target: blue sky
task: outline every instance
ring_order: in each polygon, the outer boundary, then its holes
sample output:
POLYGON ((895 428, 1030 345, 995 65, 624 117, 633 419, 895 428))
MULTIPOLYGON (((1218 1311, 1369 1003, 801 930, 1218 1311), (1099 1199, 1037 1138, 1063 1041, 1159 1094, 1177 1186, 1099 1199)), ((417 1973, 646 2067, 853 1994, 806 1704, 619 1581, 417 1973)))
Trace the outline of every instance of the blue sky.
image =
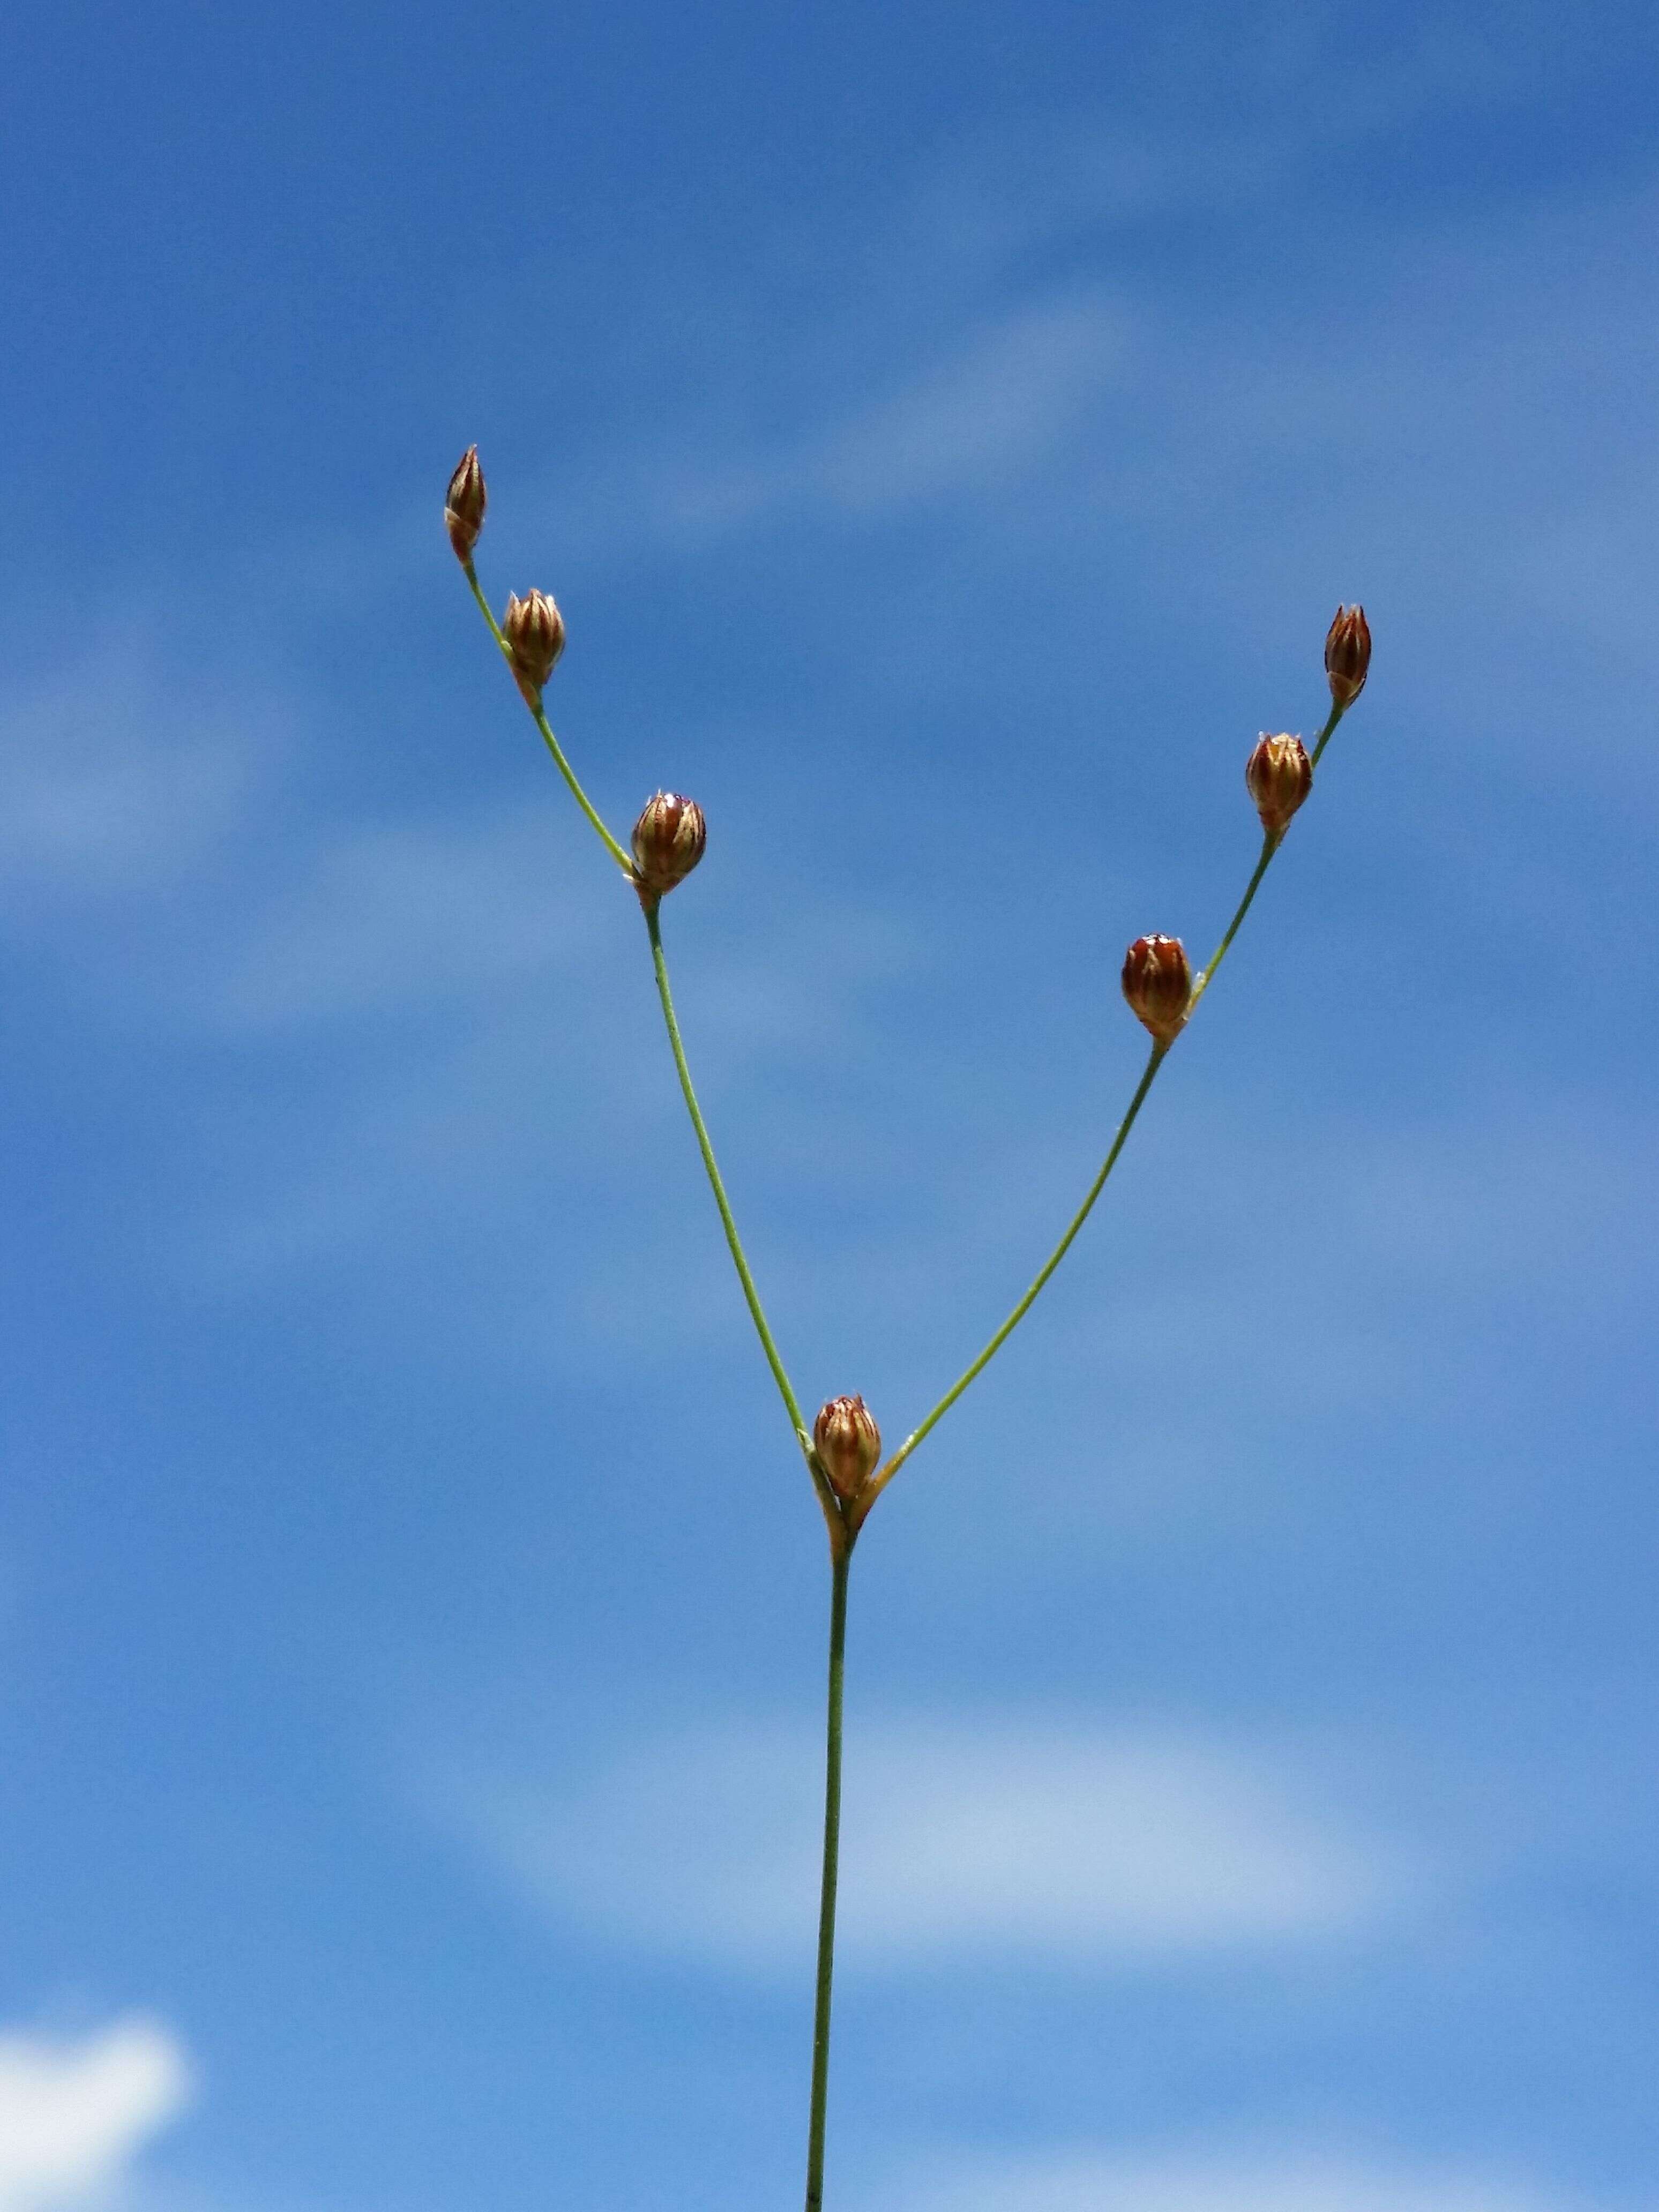
POLYGON ((0 2212, 704 2211, 795 2202, 804 2152, 823 1533, 740 1307, 661 1040, 639 917, 556 781, 466 599, 439 522, 447 472, 476 439, 490 477, 486 588, 554 591, 571 633, 549 704, 615 827, 663 783, 704 804, 708 857, 664 913, 690 1054, 775 1327, 806 1399, 858 1389, 896 1440, 1006 1310, 1092 1176, 1143 1056, 1115 981, 1126 941, 1156 928, 1209 950, 1255 857, 1242 763, 1258 729, 1316 729, 1331 609, 1365 602, 1377 657, 1223 978, 1172 1060, 1105 1201, 1029 1325, 883 1500, 854 1577, 847 1871, 829 2181, 838 2212, 1652 2212, 1659 2160, 1655 1583, 1653 868, 1659 32, 1636 8, 990 7, 27 10, 11 27, 1 146, 9 529, 0 542, 4 1479, 0 1486, 0 2212))

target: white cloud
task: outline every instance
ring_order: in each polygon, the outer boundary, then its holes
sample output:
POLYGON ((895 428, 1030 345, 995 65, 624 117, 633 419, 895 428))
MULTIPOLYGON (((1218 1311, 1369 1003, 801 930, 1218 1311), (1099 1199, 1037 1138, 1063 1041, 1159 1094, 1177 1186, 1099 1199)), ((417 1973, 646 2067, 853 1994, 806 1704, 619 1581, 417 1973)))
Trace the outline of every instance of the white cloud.
POLYGON ((1474 2172, 1410 2171, 1321 2156, 1218 2158, 1130 2158, 1085 2151, 1042 2158, 963 2160, 957 2154, 864 2196, 862 2212, 1565 2212, 1565 2199, 1544 2195, 1526 2184, 1474 2172))
MULTIPOLYGON (((1395 1901, 1407 1875, 1402 1857, 1306 1807, 1295 1782, 1266 1765, 1197 1741, 1001 1717, 950 1729, 894 1722, 860 1729, 849 1748, 842 1865, 842 1955, 848 1965, 880 1971, 971 1956, 1015 1954, 1073 1967, 1324 1936, 1364 1925, 1395 1901)), ((817 1898, 820 1775, 815 1729, 732 1726, 691 1729, 616 1759, 584 1779, 554 1790, 500 1784, 454 1790, 445 1810, 562 1924, 606 1940, 757 1972, 796 1966, 811 1940, 817 1898)))
POLYGON ((184 2108, 192 2093, 190 2065, 177 2039, 159 2023, 134 2016, 75 2042, 19 2033, 0 2038, 0 2212, 27 2212, 80 2203, 114 2181, 146 2142, 184 2108))

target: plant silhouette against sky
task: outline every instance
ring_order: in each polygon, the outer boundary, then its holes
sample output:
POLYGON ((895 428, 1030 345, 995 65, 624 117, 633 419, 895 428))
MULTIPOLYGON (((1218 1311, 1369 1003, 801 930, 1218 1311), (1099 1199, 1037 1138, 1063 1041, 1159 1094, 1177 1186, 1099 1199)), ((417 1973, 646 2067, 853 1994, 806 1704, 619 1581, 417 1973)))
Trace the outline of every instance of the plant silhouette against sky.
POLYGON ((542 695, 565 646, 565 624, 552 598, 538 589, 510 599, 499 623, 477 580, 474 559, 488 499, 476 447, 457 465, 446 495, 445 526, 477 605, 560 775, 643 911, 656 984, 678 1078, 749 1312, 828 1528, 831 1576, 823 1858, 809 2121, 806 2212, 822 2207, 840 1829, 844 1658, 850 1561, 869 1512, 898 1470, 988 1365, 1031 1307, 1083 1227, 1112 1172, 1164 1060, 1212 982, 1298 810, 1312 791, 1315 771, 1336 728, 1366 684, 1371 640, 1362 607, 1339 606, 1325 641, 1325 670, 1332 704, 1310 752, 1297 736, 1262 734, 1247 758, 1245 781, 1262 828, 1261 852, 1233 915, 1207 965, 1194 975, 1180 939, 1158 934, 1139 937, 1128 947, 1121 976, 1125 999, 1152 1038, 1150 1054, 1102 1164, 1081 1204, 1028 1287, 981 1350, 884 1462, 879 1429, 860 1395, 840 1395, 823 1405, 810 1427, 775 1340, 736 1225, 690 1073, 672 993, 660 924, 661 901, 696 868, 706 847, 707 824, 696 803, 683 794, 659 791, 646 801, 625 850, 589 800, 546 716, 542 695))

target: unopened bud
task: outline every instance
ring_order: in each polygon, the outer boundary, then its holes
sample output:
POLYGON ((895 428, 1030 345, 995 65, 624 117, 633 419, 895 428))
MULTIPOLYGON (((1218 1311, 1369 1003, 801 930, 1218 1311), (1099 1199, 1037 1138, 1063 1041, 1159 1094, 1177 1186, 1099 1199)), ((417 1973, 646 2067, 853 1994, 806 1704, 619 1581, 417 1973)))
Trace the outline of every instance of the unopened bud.
POLYGON ((476 445, 469 447, 452 476, 446 497, 445 520, 452 547, 463 565, 469 563, 483 524, 487 502, 487 491, 476 445))
POLYGON ((657 898, 674 888, 698 865, 706 847, 707 826, 702 809, 691 799, 678 793, 659 791, 647 803, 634 827, 631 842, 636 875, 642 893, 657 898))
POLYGON ((1192 981, 1188 960, 1181 939, 1156 933, 1138 939, 1128 947, 1121 976, 1124 995, 1133 1012, 1160 1044, 1170 1045, 1184 1023, 1191 995, 1192 981))
POLYGON ((850 1502, 863 1490, 881 1455, 880 1432, 861 1395, 833 1398, 822 1407, 814 1424, 813 1439, 818 1458, 834 1490, 842 1499, 850 1502))
POLYGON ((533 706, 565 646, 565 628, 562 617, 550 596, 533 588, 523 600, 510 595, 502 626, 520 690, 533 706))
POLYGON ((1246 772, 1247 787, 1256 806, 1264 830, 1271 836, 1282 836, 1291 817, 1312 790, 1313 766, 1300 738, 1291 734, 1271 735, 1263 733, 1248 759, 1246 772))
POLYGON ((1328 634, 1325 648, 1325 663, 1332 699, 1340 708, 1346 709, 1359 695, 1366 682, 1371 652, 1371 639, 1363 607, 1340 605, 1328 634))

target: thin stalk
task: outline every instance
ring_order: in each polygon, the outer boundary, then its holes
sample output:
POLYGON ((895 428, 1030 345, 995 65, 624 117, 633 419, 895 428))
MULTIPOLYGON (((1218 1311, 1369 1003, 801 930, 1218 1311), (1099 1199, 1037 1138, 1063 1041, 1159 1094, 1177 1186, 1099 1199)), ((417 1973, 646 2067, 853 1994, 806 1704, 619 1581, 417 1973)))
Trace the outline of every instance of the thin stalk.
MULTIPOLYGON (((1188 1008, 1188 1019, 1218 970, 1249 910, 1272 860, 1284 839, 1285 830, 1265 833, 1261 853, 1241 901, 1212 957, 1195 981, 1188 1008)), ((1316 766, 1345 710, 1334 703, 1329 716, 1316 743, 1310 759, 1316 766)))
POLYGON ((1085 1222, 1107 1182, 1169 1049, 1167 1043, 1155 1042, 1146 1065, 1104 1162, 1073 1218, 1024 1294, 972 1363, 906 1439, 860 1496, 860 1523, 884 1486, 982 1371, 1022 1320, 1062 1261, 1085 1222))
MULTIPOLYGON (((866 1486, 849 1520, 855 1534, 879 1494, 909 1455, 984 1370, 1024 1316, 1060 1264, 1086 1220, 1113 1170, 1170 1046, 1156 1042, 1103 1166, 1064 1234, 1023 1297, 975 1358, 866 1486)), ((1188 1020, 1216 973, 1247 915, 1285 833, 1265 835, 1261 854, 1237 907, 1210 963, 1196 979, 1188 1006, 1188 1020)), ((1316 763, 1345 710, 1334 704, 1310 757, 1316 763)))
MULTIPOLYGON (((615 838, 587 797, 550 725, 538 697, 532 700, 521 688, 520 694, 532 714, 550 754, 580 809, 617 864, 631 878, 633 872, 630 858, 615 838)), ((511 650, 481 588, 472 562, 463 564, 468 584, 496 643, 511 668, 514 663, 511 650)))
POLYGON ((827 1701, 824 1829, 816 1989, 805 2212, 821 2212, 822 2206, 842 1790, 842 1711, 847 1601, 851 1547, 832 1547, 832 1588, 827 1701))
POLYGON ((656 982, 680 1085, 749 1311, 775 1380, 799 1440, 810 1455, 810 1445, 801 1410, 771 1332, 742 1244, 690 1076, 672 998, 660 932, 658 906, 654 900, 646 907, 646 916, 656 982))

